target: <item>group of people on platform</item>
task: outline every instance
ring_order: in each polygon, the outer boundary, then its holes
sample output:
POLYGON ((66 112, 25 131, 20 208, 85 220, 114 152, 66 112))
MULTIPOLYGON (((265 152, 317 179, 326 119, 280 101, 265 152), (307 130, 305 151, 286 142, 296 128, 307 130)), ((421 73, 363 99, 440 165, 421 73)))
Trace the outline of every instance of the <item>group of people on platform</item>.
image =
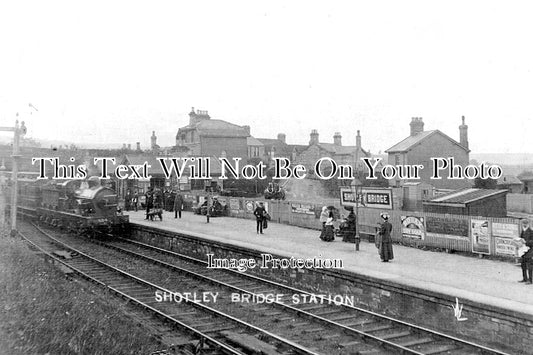
POLYGON ((154 220, 155 217, 159 217, 160 220, 162 220, 163 212, 162 207, 163 199, 163 195, 161 190, 150 187, 145 195, 145 199, 146 215, 145 219, 154 220))
POLYGON ((138 211, 139 205, 139 196, 137 192, 133 193, 132 194, 130 190, 128 190, 125 196, 125 203, 124 207, 125 211, 129 211, 131 210, 138 211))
MULTIPOLYGON (((392 239, 391 234, 392 230, 392 226, 389 221, 389 215, 386 213, 381 213, 380 216, 383 222, 378 224, 375 240, 375 244, 378 250, 380 257, 383 262, 387 262, 394 258, 392 244, 392 239)), ((319 219, 322 224, 322 229, 319 238, 326 242, 334 241, 336 232, 334 226, 335 218, 334 207, 323 206, 319 219)), ((356 232, 356 216, 352 208, 347 208, 349 212, 348 216, 341 221, 337 234, 342 235, 344 243, 354 241, 357 247, 356 250, 359 250, 359 237, 356 232)))
MULTIPOLYGON (((184 207, 184 199, 182 194, 173 190, 164 191, 150 187, 145 194, 146 219, 153 220, 158 216, 162 221, 162 213, 163 209, 174 213, 174 218, 181 218, 184 207)), ((336 233, 334 223, 336 219, 333 206, 323 206, 319 219, 322 225, 322 229, 319 238, 326 242, 334 241, 336 234, 342 236, 344 242, 354 242, 358 245, 359 237, 356 232, 356 216, 352 208, 348 208, 349 212, 348 216, 340 222, 338 231, 336 233)), ((521 223, 522 229, 519 237, 515 241, 521 262, 522 278, 519 282, 533 285, 533 231, 530 227, 528 219, 523 219, 521 223)), ((390 216, 386 213, 380 213, 382 222, 378 224, 375 240, 375 244, 382 262, 388 262, 394 258, 392 243, 392 226, 389 220, 390 216)), ((262 202, 258 202, 253 213, 256 219, 256 234, 263 234, 271 218, 262 202)), ((142 206, 138 192, 132 193, 129 189, 125 197, 125 211, 137 211, 142 206)))
POLYGON ((158 217, 162 221, 163 209, 170 212, 175 211, 175 218, 181 218, 181 212, 183 209, 184 201, 183 197, 179 191, 177 192, 173 190, 162 190, 158 188, 149 187, 144 196, 144 207, 142 204, 138 192, 132 193, 129 189, 127 192, 124 199, 124 207, 125 211, 137 211, 143 207, 146 211, 146 218, 144 219, 154 220, 154 217, 158 217))

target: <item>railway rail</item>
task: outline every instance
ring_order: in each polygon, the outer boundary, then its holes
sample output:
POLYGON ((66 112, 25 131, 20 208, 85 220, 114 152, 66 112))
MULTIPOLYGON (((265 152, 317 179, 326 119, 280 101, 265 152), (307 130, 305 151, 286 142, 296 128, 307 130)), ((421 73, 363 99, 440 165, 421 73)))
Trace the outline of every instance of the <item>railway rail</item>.
POLYGON ((164 321, 168 322, 193 338, 198 339, 198 346, 202 349, 196 349, 196 353, 209 354, 251 354, 255 353, 276 354, 317 354, 317 353, 268 332, 197 302, 185 299, 181 302, 170 305, 163 303, 154 302, 154 295, 156 291, 172 293, 171 291, 110 265, 87 254, 75 247, 69 245, 39 228, 35 228, 40 234, 33 232, 26 227, 22 227, 20 234, 22 238, 55 260, 82 277, 100 285, 148 311, 164 321), (254 343, 252 339, 261 339, 254 343))
MULTIPOLYGON (((206 268, 207 262, 184 255, 131 240, 121 238, 105 243, 106 246, 179 272, 186 273, 204 281, 221 285, 241 294, 247 294, 256 298, 262 295, 269 294, 284 295, 279 301, 272 302, 273 306, 290 311, 299 316, 346 334, 350 334, 379 343, 387 349, 392 349, 396 352, 408 354, 506 354, 505 352, 451 336, 350 305, 329 302, 307 303, 294 304, 291 300, 292 295, 303 295, 320 298, 324 301, 325 296, 318 296, 308 292, 230 269, 224 270, 206 268)), ((360 340, 346 340, 338 341, 339 347, 347 350, 361 345, 360 340)))
MULTIPOLYGON (((309 347, 300 349, 301 353, 317 351, 323 352, 324 348, 314 344, 323 343, 336 344, 336 349, 329 349, 343 353, 381 353, 388 350, 394 353, 415 354, 505 354, 505 352, 461 339, 349 305, 329 302, 305 303, 294 304, 289 298, 295 294, 304 295, 324 300, 323 296, 317 295, 255 276, 228 269, 224 270, 206 268, 207 262, 174 252, 124 238, 113 237, 101 245, 168 269, 191 278, 244 295, 249 295, 253 300, 265 295, 283 295, 275 301, 260 305, 255 304, 247 310, 261 314, 260 326, 274 325, 275 331, 285 334, 283 322, 289 322, 289 332, 305 335, 286 342, 291 345, 303 344, 309 347), (379 344, 379 349, 371 344, 379 344)), ((152 283, 153 288, 164 289, 152 283)), ((180 283, 184 283, 186 279, 180 279, 180 283)), ((168 288, 165 292, 173 293, 168 288)))

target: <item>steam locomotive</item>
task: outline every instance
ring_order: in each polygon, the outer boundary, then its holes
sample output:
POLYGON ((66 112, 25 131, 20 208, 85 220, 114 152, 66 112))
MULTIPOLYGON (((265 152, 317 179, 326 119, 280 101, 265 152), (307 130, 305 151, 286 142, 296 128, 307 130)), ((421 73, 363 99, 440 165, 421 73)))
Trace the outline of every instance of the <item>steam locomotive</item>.
POLYGON ((91 177, 86 181, 72 180, 45 182, 33 179, 19 179, 19 190, 20 202, 19 211, 33 217, 46 224, 80 234, 92 234, 97 231, 107 233, 119 232, 125 230, 129 221, 128 216, 124 216, 118 206, 118 199, 114 189, 101 185, 98 177, 91 177))

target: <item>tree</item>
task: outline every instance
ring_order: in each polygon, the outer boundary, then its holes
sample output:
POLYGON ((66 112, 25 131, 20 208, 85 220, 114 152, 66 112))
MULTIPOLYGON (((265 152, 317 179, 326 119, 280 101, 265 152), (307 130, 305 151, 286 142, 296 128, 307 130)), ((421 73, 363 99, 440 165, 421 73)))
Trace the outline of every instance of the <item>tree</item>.
POLYGON ((474 188, 487 189, 497 189, 497 181, 494 179, 489 178, 487 179, 483 179, 479 177, 476 177, 474 181, 474 188))

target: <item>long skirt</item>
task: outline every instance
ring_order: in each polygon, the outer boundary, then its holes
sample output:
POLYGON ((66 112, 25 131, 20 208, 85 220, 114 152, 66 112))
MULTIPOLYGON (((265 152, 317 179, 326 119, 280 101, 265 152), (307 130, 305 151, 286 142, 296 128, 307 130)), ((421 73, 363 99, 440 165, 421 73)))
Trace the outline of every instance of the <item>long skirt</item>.
POLYGON ((379 250, 380 257, 382 261, 386 261, 391 260, 394 258, 392 244, 392 242, 381 242, 381 244, 379 250))
POLYGON ((322 222, 322 227, 321 232, 319 238, 323 240, 325 232, 325 222, 322 222))
POLYGON ((329 242, 334 240, 334 230, 332 225, 326 225, 324 229, 324 232, 322 236, 321 237, 322 240, 329 242))

